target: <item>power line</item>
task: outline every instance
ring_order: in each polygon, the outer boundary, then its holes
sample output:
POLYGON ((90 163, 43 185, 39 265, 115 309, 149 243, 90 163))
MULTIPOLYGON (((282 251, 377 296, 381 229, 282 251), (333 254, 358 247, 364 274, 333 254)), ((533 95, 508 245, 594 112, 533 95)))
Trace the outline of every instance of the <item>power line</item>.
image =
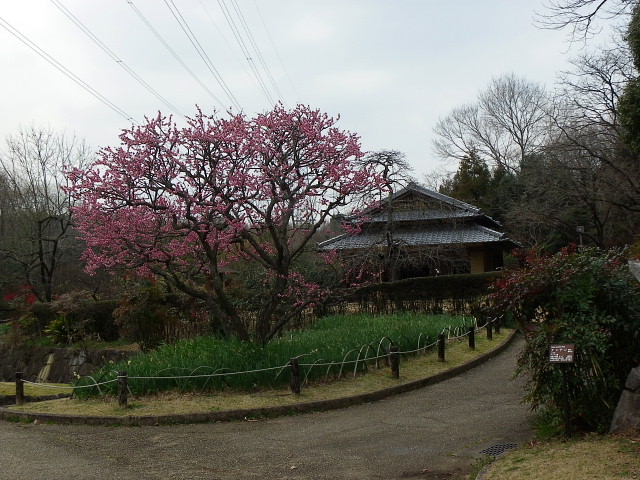
POLYGON ((225 105, 200 79, 186 64, 180 57, 171 47, 168 43, 153 26, 139 9, 134 5, 132 0, 126 0, 129 5, 148 28, 165 47, 178 62, 190 75, 218 104, 222 109, 226 109, 225 105))
POLYGON ((218 24, 214 19, 207 8, 203 0, 198 0, 201 6, 209 19, 211 23, 217 30, 221 38, 225 43, 231 53, 232 53, 238 64, 244 71, 249 77, 251 74, 244 63, 244 62, 237 53, 218 24))
POLYGON ((290 84, 298 99, 302 98, 292 80, 286 67, 272 38, 266 23, 262 15, 257 2, 254 0, 253 3, 264 28, 271 44, 275 52, 281 66, 290 84))
POLYGON ((242 110, 241 106, 213 64, 202 46, 193 33, 188 24, 173 1, 174 0, 164 0, 176 20, 194 47, 201 58, 223 90, 227 95, 231 102, 238 110, 242 110))
POLYGON ((20 41, 74 82, 128 121, 135 123, 132 117, 85 82, 33 42, 14 27, 8 22, 4 18, 0 17, 0 25, 20 41))
POLYGON ((111 50, 74 15, 58 0, 51 0, 54 5, 60 10, 79 28, 111 58, 128 73, 139 83, 151 93, 159 100, 185 120, 186 118, 182 113, 145 81, 111 50))
POLYGON ((240 8, 236 0, 230 0, 233 6, 247 36, 257 55, 259 61, 279 99, 284 103, 286 103, 282 94, 275 81, 258 45, 240 8))
POLYGON ((232 15, 224 1, 225 0, 218 0, 218 3, 232 32, 256 79, 267 99, 271 104, 275 103, 268 90, 264 81, 251 57, 251 54, 248 49, 237 26, 236 25, 232 15))

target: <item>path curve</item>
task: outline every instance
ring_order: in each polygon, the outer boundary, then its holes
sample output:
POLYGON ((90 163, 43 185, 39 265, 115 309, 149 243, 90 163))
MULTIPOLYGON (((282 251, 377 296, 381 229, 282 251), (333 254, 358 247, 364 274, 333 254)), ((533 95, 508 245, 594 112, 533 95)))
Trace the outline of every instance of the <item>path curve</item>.
POLYGON ((530 414, 521 401, 523 394, 521 382, 512 378, 517 354, 522 347, 523 339, 516 339, 502 354, 463 374, 435 385, 378 402, 340 410, 249 422, 233 422, 190 425, 115 428, 65 425, 0 423, 0 476, 8 480, 28 478, 36 480, 58 478, 91 480, 107 478, 132 479, 348 479, 462 479, 472 468, 481 450, 497 444, 525 442, 533 436, 529 426, 530 414))

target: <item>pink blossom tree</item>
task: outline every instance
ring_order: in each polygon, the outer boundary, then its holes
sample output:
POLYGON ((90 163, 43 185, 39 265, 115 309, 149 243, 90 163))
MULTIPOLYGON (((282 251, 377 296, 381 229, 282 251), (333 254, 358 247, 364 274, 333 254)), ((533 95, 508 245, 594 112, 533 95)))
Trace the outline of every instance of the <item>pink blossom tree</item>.
POLYGON ((120 147, 101 149, 96 161, 87 168, 70 171, 71 191, 77 202, 74 212, 77 226, 87 244, 85 255, 89 272, 101 268, 134 270, 147 276, 158 276, 177 289, 204 302, 222 333, 245 340, 254 339, 266 343, 304 309, 319 301, 325 293, 318 285, 307 280, 304 272, 296 268, 296 260, 307 250, 314 234, 327 219, 348 206, 357 207, 377 189, 384 188, 382 180, 371 167, 359 161, 362 157, 358 136, 335 127, 337 120, 303 105, 287 111, 282 105, 248 120, 243 114, 231 114, 226 118, 204 115, 200 110, 182 129, 160 114, 143 125, 122 131, 120 147), (253 262, 261 267, 261 304, 256 317, 249 321, 225 285, 224 274, 233 277, 234 266, 242 262, 253 262))

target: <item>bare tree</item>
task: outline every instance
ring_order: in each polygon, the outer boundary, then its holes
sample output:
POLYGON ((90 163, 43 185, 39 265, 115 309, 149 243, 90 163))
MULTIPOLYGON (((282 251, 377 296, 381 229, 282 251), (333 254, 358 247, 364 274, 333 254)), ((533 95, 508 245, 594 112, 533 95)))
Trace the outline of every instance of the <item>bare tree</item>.
POLYGON ((17 282, 29 284, 40 301, 52 301, 58 270, 66 256, 78 253, 72 233, 69 196, 65 191, 66 180, 64 168, 81 165, 89 157, 89 150, 83 142, 54 132, 49 129, 38 129, 30 127, 21 130, 17 135, 7 137, 5 147, 0 154, 0 174, 3 197, 0 206, 0 253, 5 270, 20 277, 17 282))
POLYGON ((552 29, 569 29, 569 41, 584 41, 601 31, 601 27, 598 22, 602 20, 609 20, 629 13, 632 8, 637 2, 636 0, 550 0, 545 6, 546 11, 536 13, 536 23, 543 28, 552 29))
POLYGON ((553 117, 557 136, 546 148, 547 152, 567 159, 566 166, 577 172, 581 170, 597 171, 600 186, 591 194, 599 196, 599 201, 604 201, 629 211, 640 211, 640 171, 638 167, 638 155, 623 142, 618 110, 618 101, 630 79, 636 74, 628 50, 615 48, 582 55, 573 62, 574 69, 563 74, 561 88, 553 117))
POLYGON ((480 93, 476 103, 456 108, 447 116, 439 120, 434 129, 437 137, 434 143, 436 153, 442 157, 460 160, 475 152, 490 160, 495 168, 499 168, 509 172, 517 172, 524 158, 539 151, 547 136, 549 124, 547 114, 550 102, 549 97, 543 87, 512 74, 493 79, 487 89, 480 93))
POLYGON ((385 188, 380 192, 387 191, 386 206, 387 215, 384 232, 386 242, 386 246, 384 254, 384 263, 386 271, 391 272, 392 276, 391 280, 396 280, 395 276, 398 270, 398 266, 402 254, 397 243, 394 238, 394 209, 393 198, 394 192, 396 192, 412 181, 412 168, 406 160, 405 155, 401 152, 393 150, 380 150, 382 151, 373 152, 364 157, 363 162, 368 165, 373 165, 380 174, 385 188))

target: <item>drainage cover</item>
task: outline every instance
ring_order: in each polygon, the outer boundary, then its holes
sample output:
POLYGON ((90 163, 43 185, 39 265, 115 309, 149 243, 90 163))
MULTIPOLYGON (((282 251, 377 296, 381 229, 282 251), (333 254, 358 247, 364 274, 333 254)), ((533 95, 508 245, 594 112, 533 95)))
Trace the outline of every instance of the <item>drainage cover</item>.
POLYGON ((497 457, 505 453, 505 452, 518 446, 514 443, 504 443, 502 444, 497 444, 495 445, 480 451, 479 453, 491 456, 497 457))

